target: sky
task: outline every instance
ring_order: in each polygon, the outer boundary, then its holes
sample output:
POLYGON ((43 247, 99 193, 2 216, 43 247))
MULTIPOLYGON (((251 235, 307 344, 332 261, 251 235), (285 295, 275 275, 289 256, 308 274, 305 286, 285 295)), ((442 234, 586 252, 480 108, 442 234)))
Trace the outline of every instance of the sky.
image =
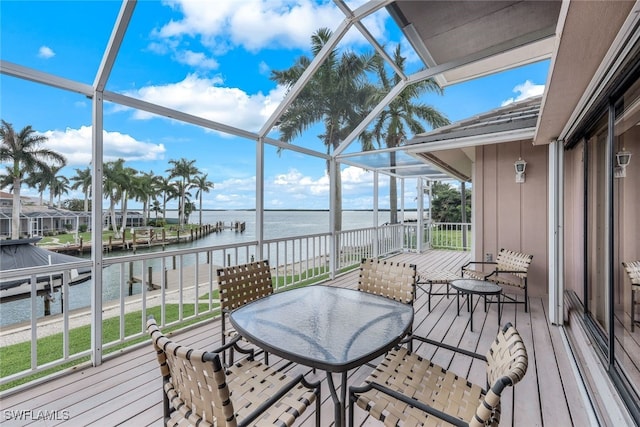
MULTIPOLYGON (((320 27, 335 29, 344 17, 331 0, 217 0, 213 2, 189 0, 139 1, 105 89, 257 133, 287 92, 270 78, 271 71, 288 69, 301 55, 310 56, 310 36, 320 27)), ((255 209, 256 141, 228 135, 106 102, 104 108, 104 162, 123 158, 129 168, 166 176, 170 160, 196 160, 195 165, 215 186, 204 196, 203 209, 255 209)), ((0 1, 0 59, 92 86, 120 8, 120 1, 0 1)), ((63 154, 69 163, 61 173, 71 179, 76 168, 85 169, 91 160, 92 103, 85 96, 0 74, 0 117, 18 130, 28 125, 48 138, 46 146, 63 154)), ((432 105, 454 122, 543 92, 549 64, 542 62, 477 80, 446 87, 443 95, 429 94, 419 101, 432 105)), ((265 146, 265 209, 329 209, 329 182, 323 160, 288 150, 278 151, 274 146, 265 146)), ((387 13, 383 9, 363 21, 376 40, 390 51, 400 44, 409 71, 416 71, 423 66, 387 13)), ((371 209, 373 205, 373 173, 353 167, 342 168, 343 209, 371 209)), ((337 47, 360 52, 373 49, 353 27, 337 47)), ((325 153, 325 149, 317 138, 323 129, 314 126, 293 143, 325 153)), ((379 187, 379 208, 388 208, 388 179, 381 177, 379 187)), ((406 181, 405 208, 415 208, 415 180, 406 181)), ((72 190, 62 198, 83 198, 82 194, 72 190)), ((22 188, 22 194, 36 196, 34 189, 22 188)), ((346 3, 354 9, 361 1, 346 3)))

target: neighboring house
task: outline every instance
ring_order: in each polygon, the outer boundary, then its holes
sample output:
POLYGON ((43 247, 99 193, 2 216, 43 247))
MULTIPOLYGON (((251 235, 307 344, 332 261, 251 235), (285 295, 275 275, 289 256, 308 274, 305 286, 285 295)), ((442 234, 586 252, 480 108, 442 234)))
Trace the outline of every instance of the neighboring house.
MULTIPOLYGON (((39 204, 38 198, 21 197, 21 216, 20 223, 21 237, 45 236, 61 232, 73 232, 77 230, 82 226, 90 227, 91 214, 83 212, 71 211, 39 204)), ((8 239, 11 235, 12 212, 13 200, 13 194, 0 191, 0 235, 8 239)))

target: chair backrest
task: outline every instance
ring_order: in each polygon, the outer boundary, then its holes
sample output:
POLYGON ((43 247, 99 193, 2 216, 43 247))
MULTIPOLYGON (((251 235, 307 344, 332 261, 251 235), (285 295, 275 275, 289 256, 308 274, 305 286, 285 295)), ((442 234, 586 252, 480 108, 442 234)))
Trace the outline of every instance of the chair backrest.
POLYGON ((526 278, 528 269, 534 256, 509 250, 503 248, 498 253, 496 257, 497 270, 504 271, 520 271, 523 273, 511 273, 521 278, 526 278))
POLYGON ((213 424, 218 420, 227 420, 217 425, 234 426, 236 422, 233 404, 229 398, 230 394, 227 384, 225 372, 218 354, 184 347, 170 340, 162 334, 154 319, 150 318, 147 322, 147 329, 153 343, 164 381, 164 390, 167 398, 181 415, 193 425, 208 425, 201 420, 213 424))
POLYGON ((511 324, 507 323, 498 334, 491 346, 486 356, 487 360, 487 382, 490 387, 484 399, 477 408, 475 416, 470 422, 469 426, 480 426, 497 424, 500 414, 499 407, 501 394, 505 387, 514 385, 522 379, 527 371, 528 361, 527 351, 521 336, 511 324))
POLYGON ((624 266, 632 285, 640 285, 640 259, 639 261, 635 261, 623 262, 622 265, 624 266))
POLYGON ((232 266, 221 268, 217 270, 217 280, 219 291, 221 308, 224 310, 233 310, 248 303, 273 293, 273 287, 271 271, 267 259, 246 264, 232 266))
POLYGON ((392 262, 387 260, 371 259, 363 259, 360 266, 360 270, 358 286, 358 290, 380 295, 408 304, 412 304, 415 298, 416 290, 417 271, 415 265, 401 262, 392 262))

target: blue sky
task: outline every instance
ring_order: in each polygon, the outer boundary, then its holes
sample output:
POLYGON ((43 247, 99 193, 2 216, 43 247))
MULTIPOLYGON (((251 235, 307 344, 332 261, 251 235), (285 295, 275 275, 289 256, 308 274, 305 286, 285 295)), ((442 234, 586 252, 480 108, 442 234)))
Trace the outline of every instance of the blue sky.
MULTIPOLYGON (((287 69, 299 55, 309 55, 310 35, 319 27, 335 28, 344 17, 332 1, 241 0, 211 1, 139 1, 107 85, 108 90, 198 115, 236 127, 258 131, 285 94, 285 88, 279 87, 269 78, 271 70, 287 69)), ((107 103, 104 117, 105 161, 124 158, 129 166, 142 171, 166 175, 170 159, 196 159, 196 165, 216 185, 203 202, 206 209, 250 209, 255 207, 255 141, 234 137, 107 103)), ((119 1, 4 1, 0 2, 1 45, 0 56, 3 60, 92 85, 121 5, 119 1)), ((0 117, 18 129, 29 125, 49 138, 47 145, 67 156, 69 165, 63 172, 68 178, 74 174, 74 169, 88 166, 91 156, 91 100, 81 95, 0 75, 0 117)), ((443 95, 428 94, 423 101, 436 107, 453 122, 498 107, 506 102, 542 93, 549 64, 544 62, 446 88, 443 95)), ((265 148, 265 207, 281 209, 327 209, 329 189, 325 161, 287 150, 279 154, 272 145, 265 148)), ((352 167, 343 169, 343 208, 348 209, 372 208, 372 174, 352 167)), ((380 43, 392 50, 399 42, 408 60, 408 69, 416 71, 421 66, 387 13, 383 10, 366 19, 365 24, 380 43)), ((358 32, 352 29, 338 47, 355 50, 371 49, 358 32)), ((315 128, 305 133, 296 143, 325 152, 317 137, 322 130, 315 128)), ((379 188, 380 208, 388 207, 387 179, 382 179, 379 188)), ((414 208, 415 181, 407 181, 406 208, 414 208)), ((71 192, 62 198, 82 197, 79 193, 71 192)), ((24 194, 34 195, 33 190, 22 189, 24 194)))

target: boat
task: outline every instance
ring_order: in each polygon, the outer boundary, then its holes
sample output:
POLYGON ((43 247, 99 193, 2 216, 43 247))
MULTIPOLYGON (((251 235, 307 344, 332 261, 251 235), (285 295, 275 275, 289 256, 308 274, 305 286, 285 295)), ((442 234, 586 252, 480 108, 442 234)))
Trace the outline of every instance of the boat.
MULTIPOLYGON (((37 238, 10 240, 0 240, 0 272, 34 267, 69 263, 81 261, 85 259, 54 252, 34 245, 42 239, 37 238)), ((0 273, 0 302, 6 302, 12 300, 27 298, 31 297, 31 276, 3 280, 0 273)), ((62 287, 62 270, 58 273, 40 275, 36 277, 38 295, 45 295, 52 294, 56 289, 62 287)), ((91 269, 87 267, 83 269, 71 269, 69 285, 73 286, 88 281, 91 277, 91 269)))

